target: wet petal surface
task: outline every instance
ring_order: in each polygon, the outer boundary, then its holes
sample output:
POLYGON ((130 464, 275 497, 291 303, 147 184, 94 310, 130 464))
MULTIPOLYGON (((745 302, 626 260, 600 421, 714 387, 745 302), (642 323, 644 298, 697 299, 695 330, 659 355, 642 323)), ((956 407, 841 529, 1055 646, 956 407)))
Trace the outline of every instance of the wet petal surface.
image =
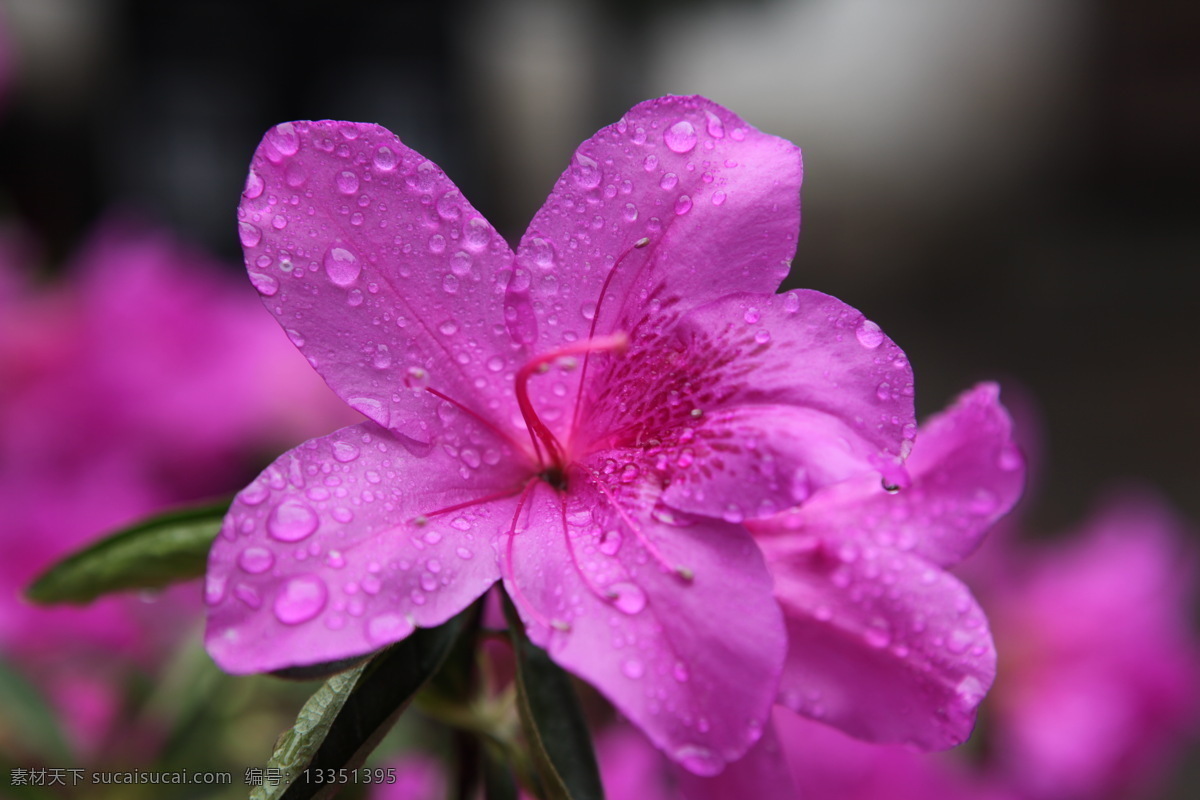
POLYGON ((438 625, 468 605, 499 578, 493 540, 504 516, 511 515, 517 489, 509 470, 495 466, 506 453, 488 431, 464 425, 461 438, 427 446, 404 441, 370 422, 308 442, 282 456, 236 497, 210 555, 205 594, 209 615, 206 644, 211 655, 228 672, 245 673, 330 661, 363 654, 406 637, 414 628, 438 625), (474 468, 463 455, 471 446, 491 455, 474 468), (468 505, 453 511, 434 513, 461 504, 468 505))

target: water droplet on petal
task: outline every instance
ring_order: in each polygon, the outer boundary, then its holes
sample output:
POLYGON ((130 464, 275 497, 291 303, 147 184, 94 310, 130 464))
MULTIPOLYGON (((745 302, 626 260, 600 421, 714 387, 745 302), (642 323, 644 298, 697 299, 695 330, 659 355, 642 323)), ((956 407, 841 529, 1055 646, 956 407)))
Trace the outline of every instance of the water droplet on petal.
POLYGON ((270 550, 260 547, 248 547, 239 554, 238 563, 239 567, 244 571, 251 574, 259 574, 266 571, 274 565, 274 557, 270 550))
POLYGON ((252 506, 260 504, 268 498, 269 494, 269 490, 264 484, 259 481, 255 481, 242 490, 237 499, 241 501, 243 504, 252 506))
POLYGON ((664 190, 672 190, 678 183, 678 178, 676 174, 672 172, 669 172, 664 174, 660 181, 660 187, 664 190))
POLYGON ((681 195, 676 201, 674 210, 676 214, 681 216, 686 214, 691 210, 692 206, 691 198, 687 195, 681 195))
POLYGON ((482 251, 487 245, 489 237, 488 223, 481 218, 477 217, 470 220, 464 228, 462 236, 464 245, 470 250, 477 252, 482 251))
POLYGON ((627 582, 620 582, 609 585, 606 590, 612 598, 612 603, 618 610, 631 615, 639 613, 646 607, 647 599, 644 591, 635 584, 627 582))
POLYGON ((337 190, 341 193, 347 195, 352 195, 359 190, 360 182, 357 174, 351 171, 341 171, 336 177, 335 181, 337 190))
POLYGON ((718 774, 726 763, 708 748, 698 745, 686 745, 674 751, 671 758, 693 774, 708 777, 718 774))
POLYGON ((577 185, 584 189, 592 189, 598 186, 602 178, 601 170, 593 159, 581 154, 576 154, 573 176, 577 185))
POLYGON ((251 283, 259 293, 265 297, 272 297, 278 292, 279 286, 278 282, 273 276, 261 273, 251 272, 249 274, 251 283))
POLYGON ((396 612, 386 612, 370 619, 366 626, 366 634, 373 644, 382 645, 398 641, 405 638, 415 630, 415 625, 408 617, 396 612))
POLYGON ((338 286, 346 287, 353 283, 359 277, 362 268, 356 256, 350 250, 335 245, 330 247, 325 254, 323 261, 325 270, 330 280, 338 286))
POLYGON ((629 659, 624 661, 621 668, 624 675, 629 678, 634 679, 640 679, 644 674, 644 665, 640 660, 634 659, 629 659))
POLYGON ((603 554, 611 556, 616 554, 620 549, 623 539, 622 534, 616 530, 611 530, 604 533, 598 546, 598 548, 603 554))
POLYGON ((350 442, 340 441, 333 444, 333 453, 335 460, 344 463, 348 463, 358 458, 360 452, 358 447, 350 442))
POLYGON ((685 119, 677 122, 664 132, 664 141, 669 149, 678 154, 686 154, 695 148, 697 141, 697 136, 693 125, 685 119))
POLYGON ((265 182, 255 171, 251 170, 247 176, 243 196, 249 199, 255 199, 262 195, 265 188, 265 182))
POLYGON ((457 547, 456 553, 459 557, 465 560, 469 560, 473 557, 473 553, 468 549, 464 547, 457 547))
POLYGON ((311 620, 324 608, 328 597, 328 591, 325 583, 317 576, 302 576, 290 579, 276 598, 273 607, 276 618, 286 624, 297 624, 311 620))
POLYGON ((299 138, 292 123, 283 123, 272 128, 267 135, 268 142, 283 156, 292 156, 299 150, 299 138))
POLYGON ((865 319, 860 322, 856 328, 855 333, 858 340, 862 346, 871 349, 877 348, 884 341, 884 335, 878 325, 870 320, 865 319))
POLYGON ((711 201, 714 206, 721 206, 727 198, 725 191, 715 191, 711 198, 711 201))
POLYGON ((256 226, 249 222, 241 221, 239 224, 239 239, 244 247, 254 247, 258 245, 261 240, 261 230, 256 226))
POLYGON ((716 139, 724 138, 725 132, 723 121, 716 114, 711 111, 706 110, 706 115, 707 119, 706 126, 707 131, 710 136, 716 139))
POLYGON ((299 541, 310 535, 318 528, 319 520, 314 510, 305 503, 295 500, 287 500, 274 507, 268 516, 266 527, 270 536, 280 541, 289 542, 299 541))
POLYGON ((396 154, 389 148, 385 146, 381 146, 375 152, 373 159, 374 166, 382 171, 389 171, 394 170, 398 162, 396 154))

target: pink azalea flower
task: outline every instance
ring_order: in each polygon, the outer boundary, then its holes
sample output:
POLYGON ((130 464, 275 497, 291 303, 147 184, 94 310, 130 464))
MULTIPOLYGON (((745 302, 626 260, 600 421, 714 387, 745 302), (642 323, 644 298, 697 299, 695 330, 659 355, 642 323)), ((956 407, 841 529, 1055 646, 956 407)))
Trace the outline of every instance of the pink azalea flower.
POLYGON ((330 121, 286 123, 268 132, 254 157, 239 215, 250 278, 291 338, 336 392, 371 421, 307 443, 281 457, 237 497, 210 557, 208 651, 227 671, 252 672, 358 656, 452 617, 500 579, 534 639, 559 664, 593 684, 670 755, 696 773, 715 773, 759 739, 774 697, 787 641, 770 574, 742 521, 791 507, 870 462, 895 472, 912 433, 911 372, 897 347, 859 313, 830 297, 804 290, 775 295, 794 250, 799 214, 800 152, 703 98, 668 97, 644 103, 582 144, 514 253, 439 169, 379 126, 330 121))
POLYGON ((1123 493, 1108 502, 1073 536, 1048 543, 1010 543, 995 556, 977 582, 991 610, 1004 668, 990 701, 992 772, 1030 798, 1103 798, 1140 797, 1152 792, 1200 726, 1200 647, 1191 618, 1196 594, 1196 554, 1182 525, 1156 497, 1123 493))
POLYGON ((775 578, 775 591, 788 621, 789 655, 781 683, 780 702, 794 710, 870 741, 908 744, 921 749, 943 749, 960 743, 970 734, 977 708, 995 677, 996 654, 984 614, 965 585, 945 570, 973 551, 988 528, 1015 503, 1023 487, 1023 460, 1011 439, 1011 421, 998 400, 998 387, 985 383, 962 396, 952 408, 923 425, 906 465, 910 483, 897 493, 889 493, 871 470, 820 491, 798 508, 750 524, 775 578))

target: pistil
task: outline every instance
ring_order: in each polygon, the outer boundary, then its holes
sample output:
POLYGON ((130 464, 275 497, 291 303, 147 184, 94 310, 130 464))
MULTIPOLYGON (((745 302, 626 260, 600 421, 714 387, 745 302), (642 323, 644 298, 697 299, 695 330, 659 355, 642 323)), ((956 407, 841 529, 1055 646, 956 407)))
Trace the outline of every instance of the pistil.
POLYGON ((538 416, 530 398, 528 385, 531 376, 548 372, 552 364, 556 362, 567 368, 573 368, 577 363, 574 357, 595 352, 622 352, 628 347, 629 339, 623 331, 612 334, 596 337, 567 345, 534 357, 518 370, 515 381, 516 399, 530 434, 534 450, 542 469, 541 473, 545 480, 561 489, 565 483, 566 461, 564 449, 551 430, 538 416))

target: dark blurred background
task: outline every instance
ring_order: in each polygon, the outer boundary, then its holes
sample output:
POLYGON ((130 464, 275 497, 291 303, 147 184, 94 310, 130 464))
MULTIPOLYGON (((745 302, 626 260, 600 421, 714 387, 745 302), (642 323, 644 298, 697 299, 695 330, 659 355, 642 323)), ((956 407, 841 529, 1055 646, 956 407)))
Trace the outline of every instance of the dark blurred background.
POLYGON ((1198 303, 1200 136, 1200 5, 1182 0, 758 0, 754 2, 568 2, 549 0, 341 3, 322 1, 0 0, 0 30, 8 83, 0 104, 0 216, 23 226, 42 246, 44 264, 61 263, 99 217, 116 205, 145 214, 238 267, 234 214, 251 152, 269 125, 301 117, 381 122, 445 169, 477 207, 514 242, 580 141, 642 99, 665 93, 703 93, 733 109, 757 127, 798 142, 805 153, 804 227, 791 283, 836 294, 878 322, 909 354, 918 376, 918 411, 928 415, 979 378, 998 378, 1029 428, 1041 428, 1036 489, 1025 510, 1046 530, 1080 518, 1098 493, 1129 477, 1152 483, 1194 520, 1200 517, 1200 371, 1194 345, 1198 303))

